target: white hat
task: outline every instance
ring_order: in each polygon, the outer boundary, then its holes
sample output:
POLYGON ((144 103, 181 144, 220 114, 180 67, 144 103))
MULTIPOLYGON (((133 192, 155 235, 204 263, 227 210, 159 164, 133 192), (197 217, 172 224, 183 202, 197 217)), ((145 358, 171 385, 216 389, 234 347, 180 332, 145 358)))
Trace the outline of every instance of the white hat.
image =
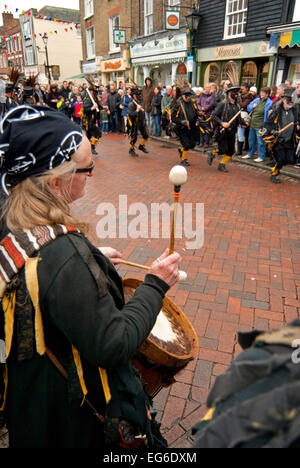
POLYGON ((251 91, 257 93, 257 88, 254 86, 250 88, 250 93, 251 91))

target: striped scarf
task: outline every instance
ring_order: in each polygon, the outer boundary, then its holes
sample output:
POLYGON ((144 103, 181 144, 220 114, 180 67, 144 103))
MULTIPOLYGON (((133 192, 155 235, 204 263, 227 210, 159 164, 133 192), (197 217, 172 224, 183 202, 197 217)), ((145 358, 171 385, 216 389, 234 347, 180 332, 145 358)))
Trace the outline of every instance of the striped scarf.
POLYGON ((51 226, 39 226, 32 229, 19 231, 15 234, 10 233, 3 240, 0 245, 0 299, 3 298, 7 285, 12 281, 15 276, 24 266, 27 260, 42 248, 61 236, 70 233, 79 232, 77 229, 69 226, 59 225, 55 225, 51 226))

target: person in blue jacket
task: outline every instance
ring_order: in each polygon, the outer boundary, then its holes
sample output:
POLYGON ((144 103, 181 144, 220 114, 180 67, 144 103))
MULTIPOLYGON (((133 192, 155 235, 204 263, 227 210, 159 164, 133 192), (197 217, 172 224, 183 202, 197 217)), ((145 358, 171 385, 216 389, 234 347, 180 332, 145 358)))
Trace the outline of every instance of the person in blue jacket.
POLYGON ((258 148, 258 157, 254 162, 260 163, 264 161, 266 157, 266 144, 264 141, 260 132, 262 130, 264 122, 267 120, 269 112, 272 106, 272 101, 270 97, 270 88, 266 87, 261 89, 260 93, 260 97, 255 99, 249 104, 247 109, 250 114, 251 112, 251 118, 249 138, 249 151, 247 155, 242 158, 245 159, 252 159, 254 156, 256 148, 258 148))
POLYGON ((120 109, 122 110, 121 115, 124 120, 124 128, 125 130, 124 132, 126 135, 127 131, 127 127, 128 111, 128 107, 131 101, 132 101, 131 92, 131 88, 127 88, 126 93, 122 96, 120 104, 120 109))

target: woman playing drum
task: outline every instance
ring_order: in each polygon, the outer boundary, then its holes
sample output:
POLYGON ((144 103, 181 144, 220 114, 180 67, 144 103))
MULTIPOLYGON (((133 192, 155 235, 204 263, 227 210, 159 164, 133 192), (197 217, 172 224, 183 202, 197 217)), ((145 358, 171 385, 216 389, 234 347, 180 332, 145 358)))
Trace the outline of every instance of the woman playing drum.
POLYGON ((53 110, 27 105, 10 111, 2 122, 0 131, 1 159, 2 214, 7 229, 0 247, 0 287, 3 309, 0 319, 0 340, 6 340, 6 363, 4 377, 0 382, 0 408, 5 409, 11 447, 96 447, 161 447, 166 446, 153 415, 151 398, 145 392, 141 381, 131 364, 131 358, 150 334, 162 306, 165 294, 178 280, 179 255, 166 252, 153 264, 143 283, 136 291, 132 299, 125 306, 122 282, 113 264, 121 263, 121 254, 112 249, 105 251, 105 255, 92 245, 86 237, 87 226, 72 215, 70 204, 84 195, 87 180, 91 177, 94 168, 89 141, 78 126, 63 115, 53 110))

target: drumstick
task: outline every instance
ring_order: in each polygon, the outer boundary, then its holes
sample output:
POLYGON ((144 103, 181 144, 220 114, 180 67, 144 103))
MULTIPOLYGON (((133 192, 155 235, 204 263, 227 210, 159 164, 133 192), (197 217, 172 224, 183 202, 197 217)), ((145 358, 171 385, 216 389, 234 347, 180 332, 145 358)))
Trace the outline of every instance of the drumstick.
MULTIPOLYGON (((145 270, 149 271, 150 269, 150 267, 149 266, 145 266, 143 265, 137 264, 133 262, 122 260, 122 262, 121 263, 125 265, 131 266, 136 268, 145 270)), ((179 277, 180 275, 179 281, 182 282, 186 280, 187 278, 187 274, 183 271, 179 271, 179 277)))
POLYGON ((185 168, 181 166, 174 166, 169 175, 169 180, 174 186, 174 207, 172 213, 171 239, 170 240, 170 255, 174 254, 175 246, 175 236, 176 222, 178 205, 181 186, 187 182, 187 172, 185 168))

